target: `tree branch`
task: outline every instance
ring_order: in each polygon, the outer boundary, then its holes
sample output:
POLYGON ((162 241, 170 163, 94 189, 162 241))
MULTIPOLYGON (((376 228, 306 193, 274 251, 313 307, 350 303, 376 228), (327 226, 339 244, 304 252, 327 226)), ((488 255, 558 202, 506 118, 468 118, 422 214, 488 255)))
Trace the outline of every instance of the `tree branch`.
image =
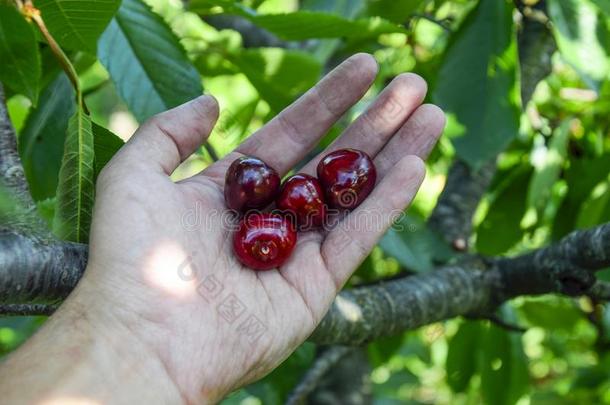
POLYGON ((11 190, 14 196, 25 210, 31 210, 35 209, 35 204, 30 193, 22 164, 17 149, 16 132, 10 120, 6 103, 4 89, 0 82, 0 177, 2 184, 11 190))
POLYGON ((590 289, 587 294, 592 300, 597 301, 610 301, 610 283, 605 281, 598 280, 590 289))
POLYGON ((309 394, 306 404, 311 405, 373 405, 373 384, 371 380, 371 374, 373 370, 368 357, 366 347, 357 347, 341 358, 320 380, 314 391, 309 394))
POLYGON ((445 187, 428 221, 429 226, 440 235, 457 251, 467 251, 467 241, 472 232, 472 218, 484 193, 487 189, 495 171, 495 160, 488 163, 475 173, 464 161, 456 160, 449 170, 445 187))
POLYGON ((48 316, 52 315, 57 308, 56 306, 45 304, 0 304, 0 314, 14 316, 20 316, 43 315, 48 316))
POLYGON ((382 337, 417 328, 424 325, 462 315, 481 316, 491 313, 504 301, 520 295, 536 295, 549 293, 586 294, 593 285, 594 272, 610 265, 610 223, 589 230, 573 232, 557 244, 521 256, 488 261, 488 269, 471 269, 456 265, 443 267, 435 271, 416 275, 374 286, 351 289, 341 292, 318 328, 309 340, 321 344, 359 345, 382 337))
POLYGON ((213 27, 219 30, 226 29, 231 29, 237 31, 241 35, 244 48, 259 47, 279 47, 286 48, 294 46, 287 42, 283 41, 270 32, 256 25, 250 21, 242 17, 231 15, 226 15, 221 14, 217 15, 210 15, 202 17, 204 21, 213 27))
MULTIPOLYGON (((87 260, 87 247, 83 245, 58 241, 50 233, 44 222, 37 213, 36 205, 31 196, 17 149, 16 134, 9 118, 3 88, 0 83, 0 180, 10 193, 10 197, 15 200, 15 205, 8 216, 2 218, 0 226, 0 303, 20 304, 45 303, 55 303, 64 299, 74 287, 81 276, 87 260)), ((38 313, 47 313, 51 310, 39 304, 35 305, 12 305, 0 307, 0 313, 15 314, 38 313)))
POLYGON ((87 258, 87 245, 38 238, 34 236, 27 236, 8 230, 0 230, 0 304, 33 303, 56 303, 66 298, 76 285, 85 269, 87 258))
POLYGON ((521 96, 524 108, 530 100, 539 82, 551 73, 552 69, 552 56, 557 48, 552 34, 548 26, 548 19, 545 14, 546 10, 546 0, 541 0, 531 7, 519 6, 523 18, 521 28, 518 34, 518 44, 521 73, 521 96))
POLYGON ((500 301, 525 294, 540 294, 548 292, 558 292, 572 296, 586 294, 593 286, 595 282, 594 272, 610 265, 610 223, 584 231, 577 231, 570 234, 556 244, 546 247, 515 258, 507 258, 496 261, 497 271, 500 277, 500 283, 504 286, 503 291, 506 295, 499 297, 500 301))
POLYGON ((317 386, 326 373, 345 356, 355 349, 351 347, 339 346, 332 346, 325 349, 315 361, 306 373, 302 379, 289 396, 285 404, 288 405, 297 405, 304 404, 308 396, 317 386))
POLYGON ((405 330, 415 329, 427 324, 474 312, 490 306, 491 300, 491 286, 496 284, 490 280, 489 273, 481 271, 470 271, 454 265, 437 270, 374 286, 345 290, 340 293, 317 329, 309 340, 319 344, 333 344, 360 345, 374 340, 380 337, 394 335, 405 330))

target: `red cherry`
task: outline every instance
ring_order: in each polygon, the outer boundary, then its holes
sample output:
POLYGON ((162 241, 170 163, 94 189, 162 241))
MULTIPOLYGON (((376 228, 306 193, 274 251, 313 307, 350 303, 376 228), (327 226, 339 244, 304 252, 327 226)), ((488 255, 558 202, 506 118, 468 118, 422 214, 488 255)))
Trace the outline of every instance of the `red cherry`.
POLYGON ((326 195, 326 200, 331 207, 339 209, 353 209, 359 205, 370 193, 374 187, 376 180, 376 169, 372 160, 367 154, 361 151, 352 149, 341 149, 330 153, 323 158, 319 163, 317 167, 317 173, 326 195))
POLYGON ((315 177, 305 174, 296 174, 285 180, 276 202, 277 207, 281 210, 287 212, 295 217, 300 229, 304 230, 322 226, 326 215, 326 209, 323 190, 319 182, 315 177))
POLYGON ((270 213, 252 213, 241 220, 239 227, 233 238, 233 248, 236 256, 241 263, 254 270, 267 270, 279 267, 290 257, 296 243, 297 237, 296 229, 289 219, 278 214, 270 213))
POLYGON ((278 192, 281 180, 277 172, 261 160, 253 157, 240 157, 231 164, 226 173, 224 193, 225 201, 228 208, 242 212, 252 209, 260 209, 265 207, 273 201, 278 192))

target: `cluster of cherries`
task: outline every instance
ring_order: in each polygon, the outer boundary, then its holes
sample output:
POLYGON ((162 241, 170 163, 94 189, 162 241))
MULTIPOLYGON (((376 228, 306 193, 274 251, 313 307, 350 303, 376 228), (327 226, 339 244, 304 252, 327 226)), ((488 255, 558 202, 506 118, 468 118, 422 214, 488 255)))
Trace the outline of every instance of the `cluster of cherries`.
POLYGON ((226 173, 224 193, 225 201, 228 208, 244 214, 234 235, 233 248, 236 256, 241 263, 254 270, 267 270, 281 266, 290 257, 297 240, 297 231, 323 227, 331 210, 351 210, 358 206, 370 193, 374 187, 376 179, 376 170, 373 162, 367 154, 361 151, 352 149, 341 149, 328 154, 317 164, 317 178, 302 173, 289 176, 280 187, 281 180, 278 172, 256 157, 241 157, 233 162, 226 173), (274 202, 277 208, 272 212, 260 212, 274 202))

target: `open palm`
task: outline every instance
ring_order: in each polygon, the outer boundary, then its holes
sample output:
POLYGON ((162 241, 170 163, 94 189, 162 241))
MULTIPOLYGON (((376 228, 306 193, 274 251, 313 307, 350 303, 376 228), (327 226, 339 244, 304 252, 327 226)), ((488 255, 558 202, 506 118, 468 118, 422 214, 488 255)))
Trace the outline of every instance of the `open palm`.
MULTIPOLYGON (((304 158, 340 116, 362 97, 375 78, 377 67, 373 57, 362 53, 349 58, 307 93, 245 141, 235 151, 193 177, 174 184, 168 175, 201 144, 210 133, 219 113, 215 99, 205 96, 159 115, 144 124, 104 170, 98 181, 88 269, 74 296, 104 305, 112 302, 119 319, 160 360, 187 402, 215 401, 233 389, 263 376, 290 354, 313 331, 341 287, 396 217, 411 202, 425 174, 421 158, 426 157, 444 127, 444 115, 435 105, 421 105, 427 88, 424 81, 413 73, 397 76, 370 106, 324 153, 342 147, 361 149, 373 157, 379 174, 376 187, 366 201, 330 231, 301 233, 293 255, 280 269, 257 273, 240 265, 231 250, 232 218, 225 207, 222 190, 226 169, 238 156, 251 155, 260 158, 283 175, 304 158)), ((319 155, 300 170, 314 175, 319 155)))

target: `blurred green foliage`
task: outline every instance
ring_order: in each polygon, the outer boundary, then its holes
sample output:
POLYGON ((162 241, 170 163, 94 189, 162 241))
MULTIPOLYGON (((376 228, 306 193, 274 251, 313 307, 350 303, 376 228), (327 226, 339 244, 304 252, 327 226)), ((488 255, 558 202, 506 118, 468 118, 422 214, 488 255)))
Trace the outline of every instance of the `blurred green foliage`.
MULTIPOLYGON (((57 189, 62 181, 90 182, 140 123, 205 91, 219 99, 222 114, 209 142, 219 155, 224 155, 315 83, 326 72, 353 52, 371 52, 379 62, 380 74, 367 95, 338 122, 321 143, 320 149, 333 140, 374 98, 393 77, 412 70, 429 81, 429 100, 445 108, 449 120, 444 136, 428 162, 428 176, 412 207, 398 226, 389 231, 351 280, 352 286, 405 272, 425 272, 451 260, 454 252, 425 225, 446 179, 447 168, 456 157, 476 168, 497 156, 498 171, 476 214, 471 244, 478 253, 489 255, 516 254, 555 241, 571 231, 610 221, 610 79, 610 2, 606 0, 547 0, 548 14, 558 49, 552 60, 552 73, 539 84, 530 103, 521 105, 517 33, 520 18, 511 0, 194 0, 185 3, 175 0, 132 0, 95 2, 87 0, 35 0, 50 30, 75 66, 84 99, 90 111, 91 135, 65 143, 70 118, 85 113, 75 102, 74 91, 46 44, 9 5, 0 4, 0 79, 7 87, 9 112, 19 135, 19 149, 38 210, 50 225, 69 210, 89 210, 91 205, 75 206, 74 184, 57 189), (256 34, 216 28, 209 21, 219 15, 233 16, 276 36, 273 46, 244 47, 256 34), (93 166, 94 170, 59 169, 69 156, 93 166), (93 155, 74 155, 75 146, 87 146, 93 155), (73 10, 90 9, 86 18, 73 10)), ((510 331, 487 321, 453 320, 368 344, 375 404, 610 404, 610 312, 605 305, 559 297, 520 298, 504 305, 498 316, 506 322, 527 328, 525 333, 510 331)), ((224 404, 280 404, 315 358, 315 347, 308 342, 267 378, 233 394, 224 404)), ((0 356, 9 353, 42 324, 43 318, 0 318, 0 356)), ((186 177, 211 163, 209 154, 203 149, 180 167, 174 177, 186 177)), ((70 221, 61 223, 66 235, 87 235, 70 221)), ((10 200, 1 196, 3 213, 11 208, 10 200)))

